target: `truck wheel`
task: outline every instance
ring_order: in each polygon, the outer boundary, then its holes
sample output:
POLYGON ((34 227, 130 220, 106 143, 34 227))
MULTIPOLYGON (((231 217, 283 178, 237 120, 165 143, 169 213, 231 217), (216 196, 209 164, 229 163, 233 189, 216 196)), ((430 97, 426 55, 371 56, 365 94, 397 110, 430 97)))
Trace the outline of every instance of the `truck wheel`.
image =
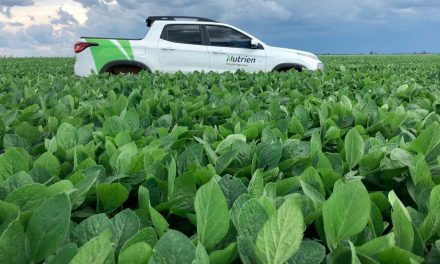
POLYGON ((124 66, 114 66, 107 70, 110 74, 116 74, 114 75, 125 74, 135 74, 139 73, 143 69, 139 67, 131 65, 128 65, 124 66))
POLYGON ((291 70, 295 70, 299 72, 302 72, 303 71, 303 67, 298 66, 296 67, 289 67, 281 68, 276 71, 281 72, 286 72, 291 70))

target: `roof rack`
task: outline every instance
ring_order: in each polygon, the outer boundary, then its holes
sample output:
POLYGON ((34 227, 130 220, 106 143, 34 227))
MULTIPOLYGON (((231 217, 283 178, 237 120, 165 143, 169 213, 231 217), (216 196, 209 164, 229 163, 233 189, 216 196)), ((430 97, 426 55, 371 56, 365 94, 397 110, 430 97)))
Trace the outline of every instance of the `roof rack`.
POLYGON ((200 17, 182 16, 151 16, 147 18, 146 22, 148 27, 150 27, 153 23, 154 21, 159 20, 166 21, 170 21, 174 20, 175 21, 179 19, 200 21, 207 22, 218 22, 210 19, 200 17))

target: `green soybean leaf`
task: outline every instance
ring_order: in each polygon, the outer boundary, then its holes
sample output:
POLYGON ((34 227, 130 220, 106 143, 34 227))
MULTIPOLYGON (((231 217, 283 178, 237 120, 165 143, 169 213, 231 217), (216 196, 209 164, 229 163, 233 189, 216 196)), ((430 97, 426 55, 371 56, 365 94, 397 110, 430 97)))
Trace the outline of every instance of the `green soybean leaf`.
POLYGON ((356 250, 352 242, 350 241, 348 241, 350 247, 351 253, 351 264, 361 264, 361 262, 358 257, 356 253, 356 250))
POLYGON ((335 186, 335 190, 327 201, 323 204, 323 214, 324 228, 328 246, 332 249, 335 249, 338 243, 345 239, 362 231, 369 220, 371 204, 368 193, 364 185, 359 181, 349 181, 335 186))
POLYGON ((411 165, 413 162, 413 158, 411 154, 407 151, 400 148, 396 148, 392 150, 390 154, 390 159, 397 162, 399 165, 403 166, 407 166, 411 167, 411 165))
POLYGON ((58 144, 56 140, 56 137, 55 137, 51 139, 45 139, 45 147, 47 151, 47 152, 54 153, 58 150, 58 144))
POLYGON ((312 167, 309 167, 299 176, 302 181, 303 181, 312 187, 317 191, 323 196, 325 195, 325 190, 324 185, 319 174, 317 170, 312 167))
POLYGON ((371 192, 369 193, 371 201, 371 202, 375 204, 380 211, 381 212, 385 211, 385 210, 389 209, 390 205, 388 201, 387 197, 384 193, 379 191, 380 192, 371 192))
POLYGON ((281 158, 282 148, 281 142, 277 140, 273 142, 264 142, 260 143, 257 147, 256 153, 257 157, 257 168, 266 169, 271 169, 277 167, 281 158))
POLYGON ((223 194, 217 182, 213 179, 199 188, 196 194, 195 201, 195 208, 197 219, 197 232, 200 241, 207 249, 211 248, 220 242, 227 233, 229 228, 229 212, 227 204, 223 194))
POLYGON ((175 186, 174 186, 176 175, 176 163, 174 159, 173 157, 168 167, 168 200, 171 200, 174 196, 174 190, 175 186))
POLYGON ((413 158, 413 159, 409 167, 410 168, 410 172, 411 178, 415 186, 416 185, 420 185, 428 187, 433 187, 435 184, 432 179, 431 173, 428 165, 425 159, 424 155, 420 154, 413 158))
POLYGON ((3 138, 3 145, 5 150, 7 150, 15 147, 19 147, 29 150, 32 148, 32 143, 28 140, 16 134, 5 134, 3 138))
POLYGON ((277 211, 272 215, 270 217, 261 230, 258 235, 256 243, 257 255, 259 259, 262 263, 280 264, 286 262, 299 248, 302 240, 303 234, 305 228, 301 208, 294 196, 287 198, 277 211))
POLYGON ((252 237, 243 235, 239 235, 237 238, 237 244, 241 262, 245 264, 256 263, 258 263, 258 258, 256 252, 256 247, 252 237))
POLYGON ((252 176, 250 183, 249 181, 248 190, 249 194, 253 197, 257 198, 263 195, 264 189, 264 181, 263 176, 264 176, 263 172, 259 169, 257 169, 252 176))
POLYGON ((60 172, 60 164, 58 160, 52 153, 48 152, 45 153, 38 157, 38 159, 34 161, 33 165, 34 169, 37 168, 43 169, 46 173, 46 171, 53 177, 58 177, 60 172))
POLYGON ((112 220, 116 233, 115 241, 117 245, 116 250, 121 249, 124 244, 134 235, 139 231, 140 226, 140 222, 138 217, 135 212, 130 209, 125 209, 117 214, 112 220))
POLYGON ((0 235, 2 234, 4 230, 8 227, 10 223, 18 218, 20 214, 20 209, 17 205, 0 200, 0 235))
POLYGON ((102 205, 104 210, 109 211, 115 209, 123 204, 128 198, 129 191, 120 183, 101 183, 96 186, 96 191, 98 198, 102 205))
POLYGON ((73 264, 81 264, 85 263, 102 264, 110 262, 114 262, 114 254, 112 245, 109 239, 114 235, 109 231, 105 231, 98 236, 92 239, 82 246, 74 257, 70 263, 73 264))
POLYGON ((251 237, 253 242, 255 242, 260 231, 263 227, 269 217, 268 216, 263 206, 259 203, 257 199, 254 198, 247 201, 243 206, 240 213, 239 217, 238 228, 239 234, 251 237))
POLYGON ((58 129, 57 132, 56 136, 59 147, 60 146, 65 150, 67 150, 73 148, 76 144, 78 140, 78 137, 76 128, 72 125, 68 123, 62 123, 58 129))
POLYGON ((79 246, 83 245, 93 238, 98 236, 108 230, 112 236, 108 237, 113 242, 116 236, 116 231, 110 219, 104 214, 97 214, 91 216, 84 220, 72 230, 72 240, 79 246))
POLYGON ((99 174, 99 172, 95 172, 90 175, 86 175, 83 179, 76 183, 75 183, 74 187, 76 190, 70 194, 70 196, 72 204, 72 209, 76 209, 83 204, 87 197, 88 192, 89 192, 92 187, 96 182, 99 174))
POLYGON ((420 235, 423 241, 426 241, 432 237, 436 232, 437 234, 440 227, 440 185, 436 185, 431 191, 429 205, 429 210, 428 214, 421 224, 420 223, 419 229, 420 235))
POLYGON ((412 149, 418 153, 425 155, 427 161, 429 162, 433 160, 438 156, 438 152, 439 148, 438 147, 440 143, 440 136, 437 132, 439 131, 440 127, 438 123, 436 122, 420 132, 416 139, 413 140, 410 145, 411 149, 412 149))
POLYGON ((33 214, 28 224, 26 232, 26 246, 29 257, 36 262, 40 262, 50 255, 56 252, 59 246, 63 243, 67 236, 69 230, 71 205, 67 194, 63 193, 54 196, 43 203, 33 214))
POLYGON ((151 219, 152 222, 159 236, 161 236, 168 230, 169 226, 169 225, 165 218, 155 209, 149 203, 149 212, 151 219))
POLYGON ((123 131, 119 133, 118 133, 115 138, 115 142, 118 147, 121 147, 131 142, 131 138, 129 133, 127 131, 123 131))
POLYGON ((296 116, 292 116, 292 117, 289 123, 289 132, 291 132, 297 134, 303 135, 305 130, 304 129, 303 125, 300 121, 296 116))
POLYGON ((124 123, 121 117, 117 116, 111 116, 105 120, 103 127, 102 132, 106 135, 114 136, 120 132, 125 131, 127 128, 128 130, 128 124, 124 123))
POLYGON ((256 254, 255 243, 257 239, 259 233, 268 219, 268 216, 264 208, 258 201, 256 198, 254 198, 247 201, 243 206, 240 213, 239 217, 238 228, 239 236, 237 240, 238 244, 238 248, 241 258, 244 263, 255 263, 259 261, 256 254))
POLYGON ((151 264, 191 264, 195 258, 196 248, 192 243, 185 235, 178 231, 174 230, 169 230, 163 235, 157 243, 153 250, 153 254, 149 262, 151 264))
POLYGON ((250 196, 246 193, 241 195, 235 200, 235 201, 233 205, 230 210, 230 218, 232 222, 238 231, 239 218, 242 208, 246 202, 250 199, 250 196))
POLYGON ((218 250, 213 251, 209 256, 209 263, 212 264, 223 264, 223 263, 227 264, 232 263, 235 259, 237 255, 237 243, 235 242, 230 244, 226 247, 226 248, 218 250))
POLYGON ((61 180, 47 187, 47 193, 49 197, 60 193, 64 193, 68 194, 73 188, 73 184, 68 180, 61 180))
POLYGON ((186 171, 190 165, 198 164, 199 166, 202 162, 203 156, 203 146, 199 144, 194 144, 183 151, 178 158, 177 163, 177 171, 181 173, 186 171))
POLYGON ((396 242, 394 233, 389 233, 389 234, 379 237, 373 239, 356 248, 357 252, 372 257, 378 254, 383 251, 391 248, 395 246, 396 242))
POLYGON ((321 207, 324 204, 325 200, 325 199, 321 193, 320 193, 314 188, 302 180, 300 181, 301 187, 305 195, 313 202, 315 209, 317 209, 321 207))
POLYGON ((225 149, 226 149, 232 145, 237 141, 239 141, 246 142, 246 138, 244 135, 240 134, 235 134, 231 135, 228 135, 224 140, 219 143, 215 151, 217 153, 223 153, 225 149))
POLYGON ((144 242, 148 244, 152 247, 154 247, 157 242, 157 234, 154 228, 150 227, 146 227, 142 229, 141 229, 126 242, 121 249, 121 251, 123 251, 130 246, 136 243, 140 242, 144 242))
POLYGON ((379 236, 383 233, 384 229, 384 224, 382 216, 379 209, 377 207, 374 203, 371 203, 370 220, 371 227, 374 234, 374 236, 379 236))
POLYGON ((149 210, 150 198, 149 189, 141 185, 138 190, 138 201, 139 207, 140 209, 148 211, 149 210))
POLYGON ((423 258, 417 255, 416 255, 409 251, 397 247, 393 247, 383 251, 379 254, 379 257, 380 263, 401 264, 407 264, 422 263, 423 259, 423 258))
POLYGON ((48 264, 63 264, 71 261, 76 254, 78 253, 78 249, 76 245, 73 243, 69 243, 60 249, 56 255, 56 256, 53 257, 48 264))
POLYGON ((219 183, 219 185, 226 199, 228 206, 228 208, 231 208, 236 199, 242 194, 247 192, 246 186, 244 185, 242 181, 237 178, 234 177, 229 175, 224 175, 226 176, 223 176, 219 183))
POLYGON ((393 225, 393 230, 395 237, 396 245, 401 248, 408 250, 412 250, 414 242, 414 233, 411 219, 407 210, 406 209, 394 193, 392 190, 389 195, 389 200, 392 207, 391 217, 393 225))
POLYGON ((323 260, 325 256, 326 251, 324 246, 317 242, 309 240, 303 240, 298 250, 287 262, 289 264, 320 264, 323 260))
POLYGON ((195 256, 195 258, 192 264, 202 264, 209 263, 209 258, 208 253, 207 253, 205 248, 204 247, 201 243, 198 243, 196 247, 195 256))
POLYGON ((8 264, 13 263, 22 264, 29 263, 29 261, 26 257, 25 242, 25 235, 23 227, 20 221, 18 219, 11 222, 4 231, 0 235, 0 264, 8 264))
POLYGON ((346 159, 348 163, 350 168, 352 168, 356 166, 362 158, 364 151, 365 144, 363 140, 363 139, 359 133, 356 128, 352 128, 346 135, 345 139, 344 146, 346 157, 346 159))
POLYGON ((25 158, 15 149, 11 148, 13 149, 7 149, 5 153, 1 155, 0 156, 0 183, 5 180, 7 179, 16 173, 23 171, 27 172, 29 168, 25 158))
POLYGON ((334 126, 331 126, 326 132, 324 136, 324 139, 329 140, 336 140, 340 138, 340 133, 341 133, 340 129, 334 126))
POLYGON ((125 264, 139 264, 148 263, 148 261, 152 255, 153 254, 152 249, 150 245, 144 242, 139 242, 132 245, 123 251, 119 254, 118 263, 125 264))
POLYGON ((276 205, 274 199, 270 198, 266 195, 264 195, 259 198, 258 199, 259 203, 262 205, 266 212, 269 217, 275 213, 276 211, 276 205))
POLYGON ((22 171, 15 174, 2 183, 0 183, 0 200, 4 200, 8 195, 10 193, 23 186, 34 183, 33 182, 33 180, 31 176, 25 172, 22 171))
POLYGON ((393 190, 388 193, 388 200, 391 205, 392 206, 396 206, 398 205, 403 211, 405 215, 408 219, 411 219, 411 217, 408 211, 404 205, 397 196, 395 192, 393 190))
POLYGON ((233 149, 231 148, 230 150, 220 156, 217 161, 215 165, 215 167, 217 174, 221 175, 230 165, 237 157, 238 153, 239 153, 237 149, 233 149))
POLYGON ((38 183, 30 184, 19 188, 12 192, 6 197, 5 201, 11 203, 18 205, 20 208, 22 213, 34 211, 37 208, 46 200, 47 196, 47 187, 43 185, 38 183))

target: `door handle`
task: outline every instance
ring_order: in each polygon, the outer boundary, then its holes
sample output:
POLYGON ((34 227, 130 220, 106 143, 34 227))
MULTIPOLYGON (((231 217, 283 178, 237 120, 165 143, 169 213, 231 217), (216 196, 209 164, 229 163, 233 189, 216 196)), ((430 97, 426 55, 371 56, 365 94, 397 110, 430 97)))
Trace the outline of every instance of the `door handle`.
POLYGON ((174 51, 175 49, 176 48, 164 47, 160 49, 168 51, 174 51))
POLYGON ((216 54, 224 54, 222 55, 226 54, 226 52, 218 51, 214 51, 211 53, 216 54))

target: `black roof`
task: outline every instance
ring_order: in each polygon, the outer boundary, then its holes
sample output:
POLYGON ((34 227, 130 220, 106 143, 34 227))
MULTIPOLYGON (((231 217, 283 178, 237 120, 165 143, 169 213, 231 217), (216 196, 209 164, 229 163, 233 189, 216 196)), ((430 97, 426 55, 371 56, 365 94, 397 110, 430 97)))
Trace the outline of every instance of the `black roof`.
POLYGON ((153 23, 154 21, 159 20, 166 21, 170 21, 174 20, 175 21, 180 19, 187 20, 191 20, 207 22, 218 22, 210 19, 200 17, 182 16, 151 16, 147 18, 146 22, 148 27, 150 27, 153 23))

